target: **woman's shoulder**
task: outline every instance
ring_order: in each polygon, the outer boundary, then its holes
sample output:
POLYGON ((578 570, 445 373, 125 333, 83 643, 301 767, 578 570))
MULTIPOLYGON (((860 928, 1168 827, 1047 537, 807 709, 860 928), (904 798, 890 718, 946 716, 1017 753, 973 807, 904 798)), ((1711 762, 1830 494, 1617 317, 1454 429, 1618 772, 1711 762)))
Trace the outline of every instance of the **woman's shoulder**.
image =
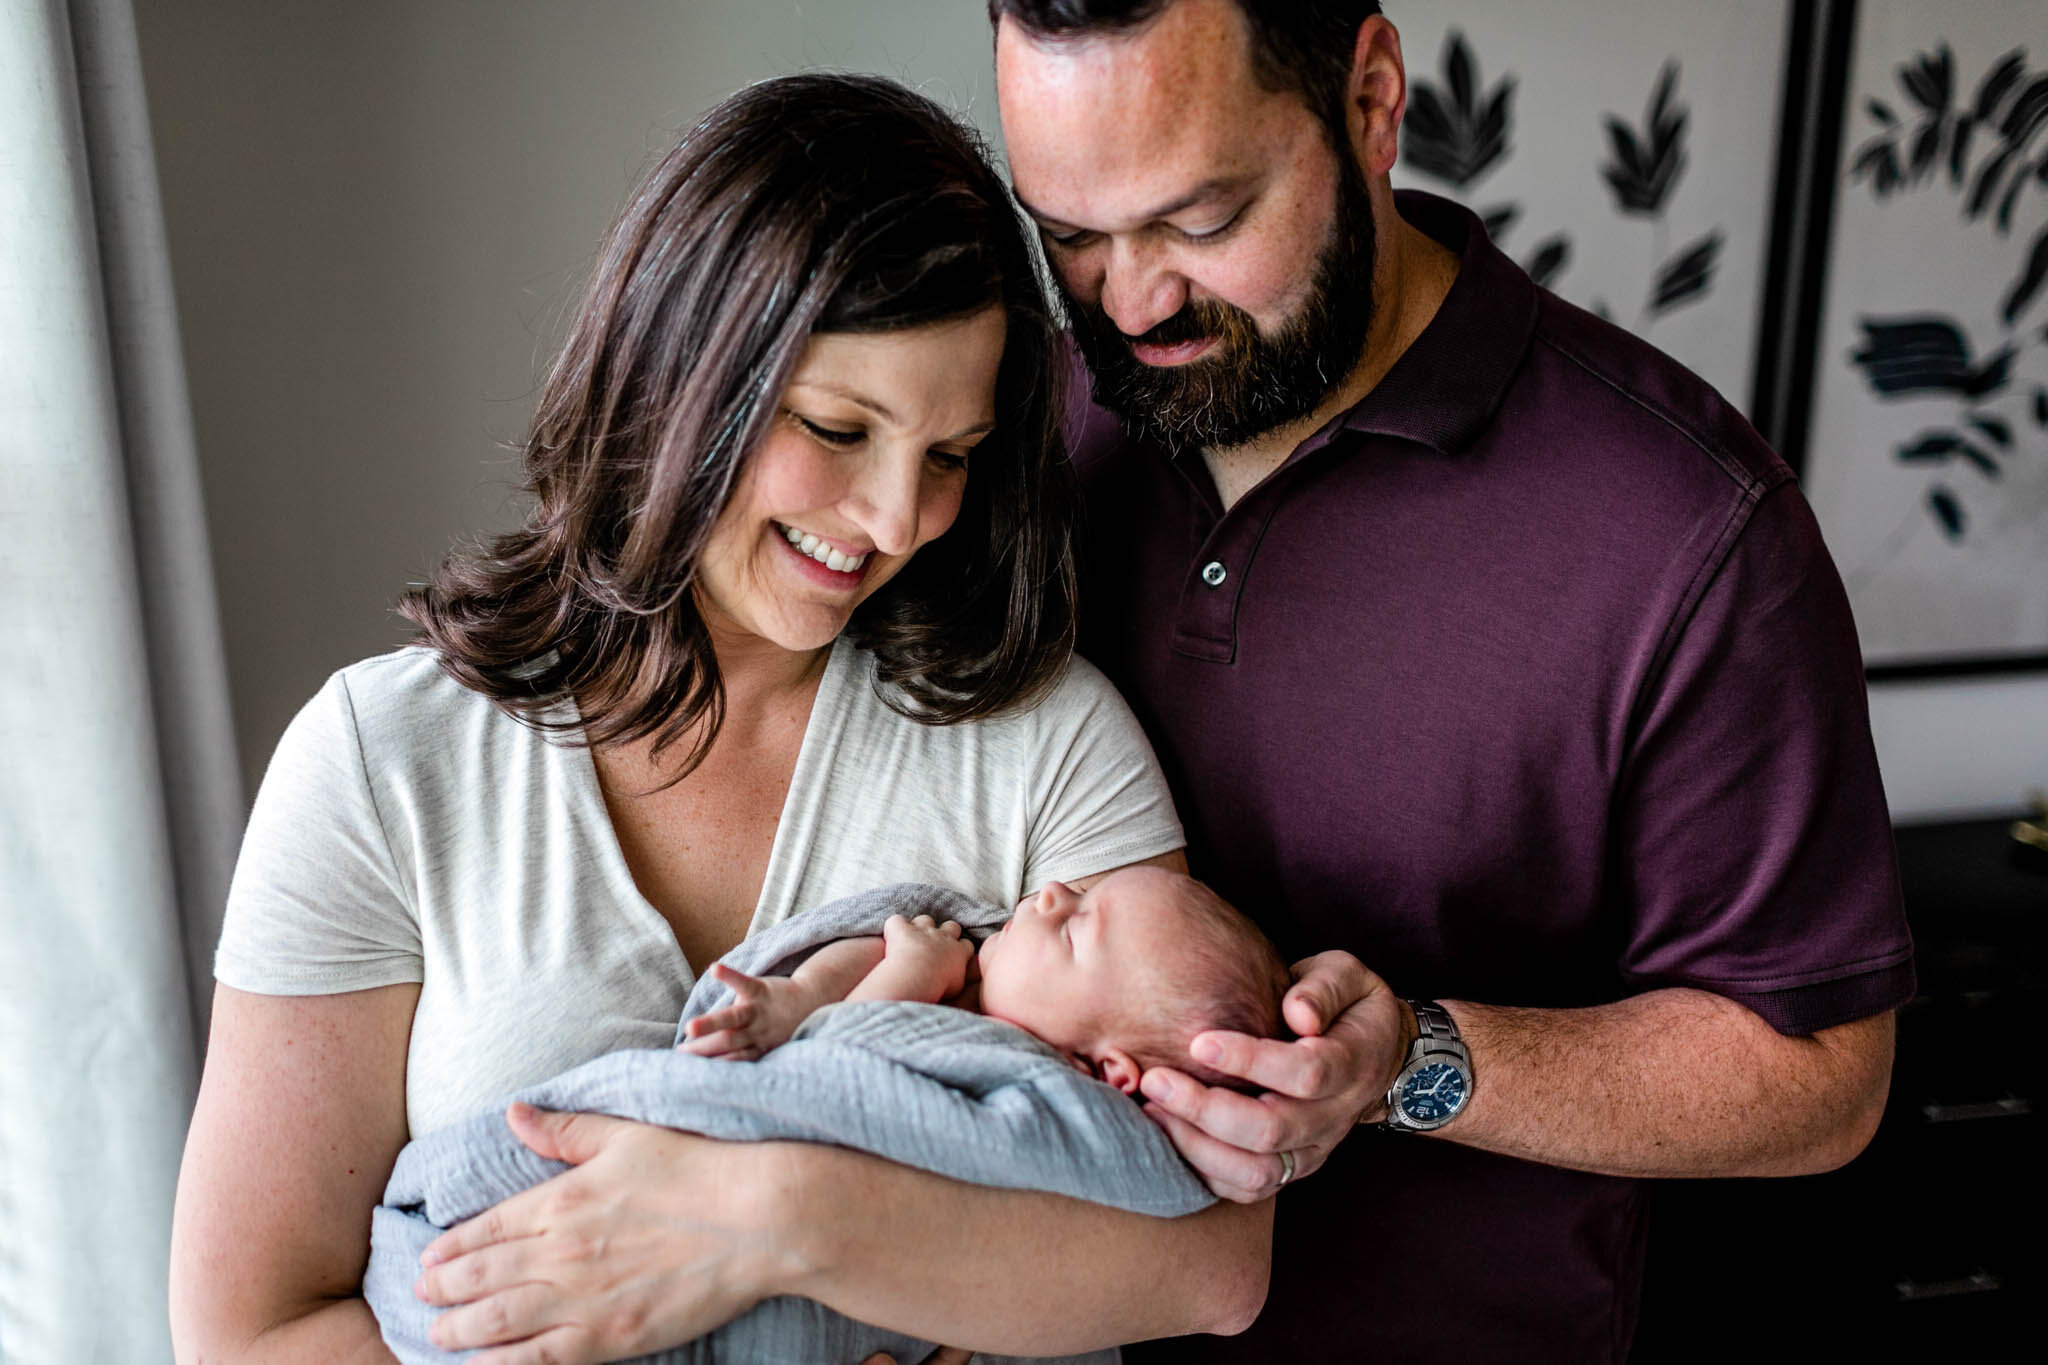
POLYGON ((352 663, 335 671, 295 718, 283 744, 347 747, 372 774, 470 764, 495 751, 545 742, 544 737, 447 673, 436 650, 415 644, 352 663))
POLYGON ((1021 745, 1029 748, 1066 744, 1081 736, 1105 731, 1120 736, 1136 732, 1136 722, 1122 696, 1100 670, 1079 655, 1071 655, 1057 677, 1035 696, 993 715, 969 721, 936 725, 918 721, 904 694, 879 679, 875 658, 865 650, 854 650, 859 675, 866 685, 850 690, 861 695, 866 724, 891 728, 902 726, 923 732, 927 743, 945 747, 964 745, 976 747, 1021 745))

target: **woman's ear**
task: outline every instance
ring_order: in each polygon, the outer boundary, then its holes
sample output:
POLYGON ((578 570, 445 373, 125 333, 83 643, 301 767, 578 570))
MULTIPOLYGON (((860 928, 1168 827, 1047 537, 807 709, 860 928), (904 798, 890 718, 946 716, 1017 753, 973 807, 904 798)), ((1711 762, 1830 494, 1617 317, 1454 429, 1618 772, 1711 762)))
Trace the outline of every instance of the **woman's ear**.
POLYGON ((1114 1086, 1127 1095, 1137 1093, 1144 1068, 1123 1051, 1112 1047, 1104 1049, 1102 1053, 1094 1059, 1093 1072, 1098 1078, 1114 1086))

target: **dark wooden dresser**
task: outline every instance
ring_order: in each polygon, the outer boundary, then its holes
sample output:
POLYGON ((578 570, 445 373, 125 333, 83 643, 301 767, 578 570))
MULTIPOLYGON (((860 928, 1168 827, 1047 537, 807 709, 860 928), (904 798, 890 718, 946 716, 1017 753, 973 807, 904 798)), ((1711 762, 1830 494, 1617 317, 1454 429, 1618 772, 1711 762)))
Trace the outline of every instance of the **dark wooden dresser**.
POLYGON ((1654 1188, 1643 1314, 1632 1360, 1637 1365, 1690 1361, 2029 1359, 2048 1349, 2048 1142, 2043 1109, 2048 1097, 2048 853, 2021 846, 2004 820, 1900 827, 1897 840, 1908 913, 1916 944, 1918 994, 1900 1013, 1894 1078, 1883 1124, 1867 1152, 1838 1172, 1799 1180, 1665 1181, 1654 1188))

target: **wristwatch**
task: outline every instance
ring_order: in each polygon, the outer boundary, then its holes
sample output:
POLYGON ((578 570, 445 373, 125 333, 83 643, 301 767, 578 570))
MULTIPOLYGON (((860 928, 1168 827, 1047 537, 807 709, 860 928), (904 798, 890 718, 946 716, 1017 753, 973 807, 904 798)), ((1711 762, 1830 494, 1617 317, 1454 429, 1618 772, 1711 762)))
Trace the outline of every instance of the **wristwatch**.
POLYGON ((1386 1117, 1378 1126, 1393 1133, 1437 1130, 1454 1120, 1469 1103, 1475 1085, 1470 1055, 1450 1015, 1435 1001, 1410 1001, 1419 1033, 1386 1094, 1386 1117))

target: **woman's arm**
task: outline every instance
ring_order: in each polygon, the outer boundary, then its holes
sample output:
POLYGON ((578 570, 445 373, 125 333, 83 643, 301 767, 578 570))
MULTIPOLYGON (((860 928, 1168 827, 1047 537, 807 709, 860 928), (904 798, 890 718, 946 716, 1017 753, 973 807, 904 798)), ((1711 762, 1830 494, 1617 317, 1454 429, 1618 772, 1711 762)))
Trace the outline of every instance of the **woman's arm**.
POLYGON ((1264 1302, 1270 1256, 1271 1204, 1225 1205, 1169 1221, 1057 1196, 972 1186, 839 1148, 788 1143, 725 1143, 593 1114, 548 1114, 521 1108, 509 1115, 515 1131, 534 1151, 578 1168, 495 1207, 432 1243, 420 1290, 429 1302, 454 1306, 435 1323, 434 1340, 446 1349, 514 1343, 476 1357, 472 1365, 572 1365, 661 1350, 711 1331, 768 1296, 799 1293, 861 1320, 931 1340, 1005 1355, 1067 1354, 1155 1336, 1244 1330, 1264 1302))
POLYGON ((419 986, 397 985, 327 996, 273 997, 216 987, 205 1071, 183 1158, 172 1229, 170 1312, 175 1355, 180 1362, 393 1362, 359 1288, 369 1252, 370 1217, 407 1134, 404 1086, 407 1046, 419 986))
MULTIPOLYGON (((578 1167, 452 1230, 429 1247, 420 1290, 429 1303, 458 1306, 437 1322, 435 1339, 446 1348, 518 1343, 478 1357, 473 1365, 563 1365, 661 1350, 715 1329, 766 1297, 793 1292, 822 1302, 849 1316, 932 1340, 1003 1354, 1066 1354, 1149 1337, 1244 1330, 1264 1303, 1270 1263, 1271 1205, 1226 1205, 1174 1221, 1152 1218, 1056 1196, 967 1185, 844 1149, 796 1144, 730 1144, 591 1114, 545 1114, 518 1106, 510 1116, 515 1133, 535 1151, 578 1167)), ((1185 871, 1176 850, 1145 862, 1185 871)))

